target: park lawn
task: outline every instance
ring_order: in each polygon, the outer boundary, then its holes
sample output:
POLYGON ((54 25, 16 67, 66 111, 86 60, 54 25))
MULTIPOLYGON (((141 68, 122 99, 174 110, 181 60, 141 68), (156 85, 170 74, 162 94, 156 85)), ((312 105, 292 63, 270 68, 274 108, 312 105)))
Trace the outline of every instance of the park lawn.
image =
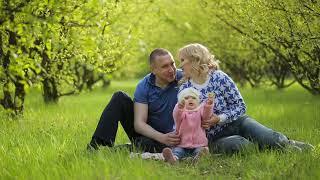
MULTIPOLYGON (((252 151, 242 154, 218 156, 214 155, 203 158, 196 166, 184 161, 175 167, 159 161, 143 160, 136 158, 130 159, 127 151, 112 151, 106 148, 94 153, 86 151, 86 145, 89 141, 96 126, 102 111, 114 92, 120 89, 132 95, 137 81, 123 81, 119 82, 113 81, 108 89, 96 89, 92 92, 87 92, 76 96, 62 97, 58 105, 52 104, 48 105, 44 104, 40 93, 36 90, 32 90, 27 96, 24 117, 14 120, 9 120, 2 111, 0 125, 0 179, 196 179, 304 179, 320 179, 320 98, 311 95, 297 85, 281 91, 270 88, 253 89, 249 88, 240 88, 247 105, 248 114, 267 126, 284 133, 293 139, 304 140, 317 146, 315 151, 303 153, 291 152, 281 152, 274 150, 269 150, 262 152, 252 151)), ((120 144, 129 141, 121 128, 116 143, 120 144)))

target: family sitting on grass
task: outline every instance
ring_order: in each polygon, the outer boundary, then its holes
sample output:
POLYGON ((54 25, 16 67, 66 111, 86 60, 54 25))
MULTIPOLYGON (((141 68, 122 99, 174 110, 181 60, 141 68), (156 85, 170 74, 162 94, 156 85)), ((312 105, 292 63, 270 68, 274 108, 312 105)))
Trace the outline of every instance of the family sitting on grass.
POLYGON ((136 87, 133 100, 126 94, 120 91, 115 93, 101 115, 100 120, 89 144, 87 149, 97 150, 102 146, 114 147, 119 120, 133 146, 145 152, 162 153, 166 161, 172 164, 185 157, 191 156, 196 159, 209 153, 234 153, 244 150, 256 144, 262 149, 269 148, 286 149, 290 148, 298 151, 309 150, 314 147, 309 144, 289 139, 284 135, 264 126, 246 114, 246 107, 243 99, 238 89, 233 81, 227 74, 220 70, 217 61, 205 46, 198 44, 189 44, 179 50, 178 55, 182 72, 176 69, 175 62, 169 50, 159 48, 152 51, 149 58, 151 73, 145 76, 136 87))

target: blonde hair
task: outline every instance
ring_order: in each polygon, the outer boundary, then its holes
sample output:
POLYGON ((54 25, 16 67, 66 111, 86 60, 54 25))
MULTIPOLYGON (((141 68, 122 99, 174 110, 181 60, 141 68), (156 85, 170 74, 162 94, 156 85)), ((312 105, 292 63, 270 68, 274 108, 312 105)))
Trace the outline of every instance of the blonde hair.
MULTIPOLYGON (((194 44, 189 44, 179 49, 178 54, 179 60, 182 56, 183 57, 189 60, 192 65, 192 71, 191 73, 198 76, 205 75, 209 73, 209 71, 213 71, 219 69, 219 64, 218 66, 219 61, 215 59, 214 55, 209 52, 208 48, 198 43, 192 43, 194 44)), ((185 77, 183 77, 180 82, 181 83, 185 82, 186 81, 185 77)))

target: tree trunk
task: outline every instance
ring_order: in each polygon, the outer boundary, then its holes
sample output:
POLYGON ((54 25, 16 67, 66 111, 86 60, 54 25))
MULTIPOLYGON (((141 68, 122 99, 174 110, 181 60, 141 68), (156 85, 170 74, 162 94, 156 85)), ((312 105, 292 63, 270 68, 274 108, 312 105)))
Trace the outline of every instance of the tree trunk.
POLYGON ((57 88, 57 84, 55 79, 51 73, 50 70, 51 62, 45 50, 43 50, 42 55, 42 60, 41 65, 45 70, 47 72, 42 71, 41 74, 42 78, 43 76, 43 81, 41 82, 43 86, 43 94, 44 102, 47 103, 57 103, 59 99, 59 93, 57 88))
POLYGON ((43 82, 42 80, 43 90, 43 96, 45 103, 57 103, 59 99, 59 96, 56 83, 54 78, 44 78, 43 82))
MULTIPOLYGON (((0 102, 4 109, 9 110, 11 110, 13 115, 23 114, 24 105, 24 101, 26 93, 25 92, 25 85, 21 82, 23 79, 23 77, 15 76, 11 74, 10 73, 10 51, 8 50, 5 55, 4 52, 2 48, 2 36, 0 36, 1 45, 0 50, 1 65, 2 65, 4 72, 5 76, 3 88, 3 99, 0 100, 0 102), (10 86, 13 85, 14 87, 14 92, 10 92, 10 86)), ((17 39, 16 41, 17 36, 16 33, 8 30, 7 31, 9 35, 9 40, 8 44, 12 45, 16 45, 17 39)))
POLYGON ((16 77, 17 81, 14 82, 16 90, 15 88, 15 96, 14 100, 15 108, 15 113, 17 114, 21 114, 23 112, 24 108, 24 102, 26 93, 25 90, 25 85, 21 83, 22 78, 20 77, 16 77))

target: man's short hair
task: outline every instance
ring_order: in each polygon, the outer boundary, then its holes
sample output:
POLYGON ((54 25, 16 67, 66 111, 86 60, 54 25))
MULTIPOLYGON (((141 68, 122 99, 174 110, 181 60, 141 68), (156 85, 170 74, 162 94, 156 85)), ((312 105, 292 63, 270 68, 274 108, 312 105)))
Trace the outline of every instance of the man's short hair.
POLYGON ((163 48, 157 48, 153 50, 150 54, 149 59, 149 63, 152 64, 156 58, 158 56, 160 56, 169 55, 167 54, 171 55, 171 53, 167 50, 163 48))

